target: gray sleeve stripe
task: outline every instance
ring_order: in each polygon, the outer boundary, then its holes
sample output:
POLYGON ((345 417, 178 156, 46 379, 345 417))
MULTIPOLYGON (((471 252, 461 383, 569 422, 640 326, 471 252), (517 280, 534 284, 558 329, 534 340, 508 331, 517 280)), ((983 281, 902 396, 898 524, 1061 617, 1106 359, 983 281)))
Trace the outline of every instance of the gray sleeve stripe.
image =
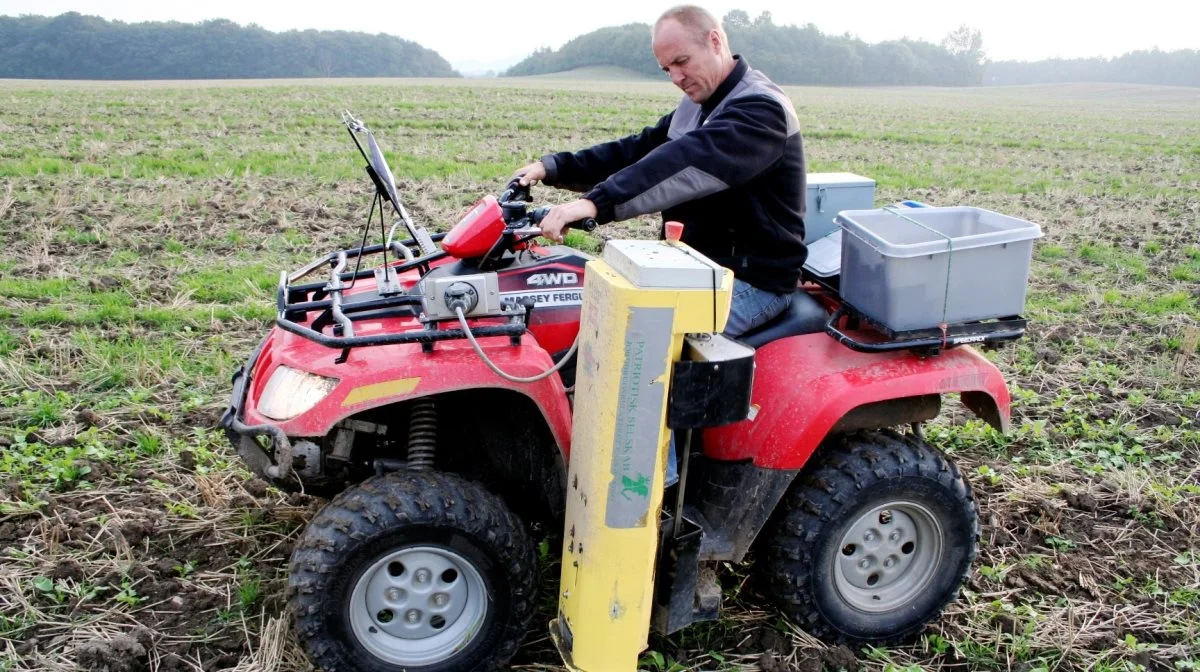
MULTIPOLYGON (((794 134, 799 132, 799 122, 791 100, 782 89, 762 76, 759 72, 752 70, 725 100, 729 101, 742 96, 757 95, 765 95, 772 98, 783 108, 787 121, 787 133, 789 137, 794 134)), ((718 108, 724 105, 724 100, 718 108)))
POLYGON ((628 201, 615 205, 614 212, 616 220, 622 220, 645 214, 661 211, 683 202, 699 198, 728 189, 728 185, 720 179, 693 166, 689 166, 644 192, 628 201))

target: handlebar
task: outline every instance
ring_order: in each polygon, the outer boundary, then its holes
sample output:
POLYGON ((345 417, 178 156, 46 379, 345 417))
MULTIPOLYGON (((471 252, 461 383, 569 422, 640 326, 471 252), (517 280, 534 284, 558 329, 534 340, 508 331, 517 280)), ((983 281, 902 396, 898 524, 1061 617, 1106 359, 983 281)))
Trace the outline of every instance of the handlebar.
MULTIPOLYGON (((509 229, 508 232, 520 239, 526 239, 536 237, 543 235, 541 228, 534 226, 527 226, 514 229, 509 229)), ((596 226, 595 220, 591 218, 569 223, 567 228, 575 228, 581 230, 591 232, 596 226)))
MULTIPOLYGON (((532 226, 540 223, 550 212, 552 206, 545 206, 526 211, 524 204, 532 201, 530 185, 521 185, 519 177, 511 180, 498 198, 499 203, 508 211, 512 211, 514 219, 509 222, 509 231, 523 235, 529 232, 535 232, 540 235, 541 229, 532 226)), ((593 231, 598 225, 594 218, 585 218, 568 223, 567 227, 589 232, 593 231)), ((510 215, 506 214, 506 222, 510 215)))
MULTIPOLYGON (((567 223, 567 228, 573 228, 588 232, 592 231, 596 228, 597 224, 594 218, 589 217, 567 223)), ((538 224, 548 215, 551 210, 551 206, 543 206, 530 211, 528 217, 532 224, 538 224)))

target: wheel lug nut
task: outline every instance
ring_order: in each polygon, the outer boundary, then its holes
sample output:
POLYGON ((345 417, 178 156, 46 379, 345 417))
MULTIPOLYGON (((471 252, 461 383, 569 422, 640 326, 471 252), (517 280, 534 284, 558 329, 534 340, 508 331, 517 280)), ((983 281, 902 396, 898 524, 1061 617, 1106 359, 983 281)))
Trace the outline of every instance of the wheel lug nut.
POLYGON ((870 542, 875 540, 875 536, 874 533, 869 532, 864 535, 864 541, 870 542))
POLYGON ((866 569, 870 567, 870 562, 868 559, 864 559, 860 561, 858 566, 862 569, 866 569))
POLYGON ((894 542, 894 541, 898 541, 900 539, 900 535, 899 531, 895 531, 890 534, 889 539, 894 542))
POLYGON ((892 558, 887 558, 884 562, 883 564, 885 568, 890 568, 894 566, 895 562, 896 561, 892 558))
POLYGON ((416 572, 414 578, 416 583, 421 584, 428 583, 431 577, 429 571, 425 569, 421 569, 416 572))
POLYGON ((438 593, 433 596, 432 601, 435 606, 440 607, 445 606, 449 601, 449 596, 444 593, 438 593))
POLYGON ((420 611, 413 609, 406 612, 405 617, 406 622, 410 624, 415 624, 419 622, 421 618, 421 614, 420 611))
POLYGON ((387 599, 391 601, 398 601, 402 600, 405 596, 405 592, 400 588, 392 587, 387 590, 385 594, 387 599))

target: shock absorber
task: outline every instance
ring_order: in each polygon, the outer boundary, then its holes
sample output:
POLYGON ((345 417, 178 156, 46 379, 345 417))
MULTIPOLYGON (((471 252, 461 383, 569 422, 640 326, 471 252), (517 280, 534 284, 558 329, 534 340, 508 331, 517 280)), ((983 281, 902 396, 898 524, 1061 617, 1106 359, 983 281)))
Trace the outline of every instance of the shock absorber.
POLYGON ((431 398, 424 398, 414 401, 410 415, 407 468, 413 471, 428 471, 433 468, 436 448, 437 418, 435 401, 431 398))

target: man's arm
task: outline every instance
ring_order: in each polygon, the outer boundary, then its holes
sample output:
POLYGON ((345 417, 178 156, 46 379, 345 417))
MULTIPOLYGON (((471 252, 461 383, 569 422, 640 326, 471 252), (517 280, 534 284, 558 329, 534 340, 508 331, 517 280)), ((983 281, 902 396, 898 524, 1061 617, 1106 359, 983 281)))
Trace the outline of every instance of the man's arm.
POLYGON ((584 197, 596 205, 598 223, 604 223, 659 211, 745 183, 773 164, 782 156, 788 135, 787 117, 779 103, 768 96, 754 96, 734 101, 699 128, 654 149, 637 162, 615 173, 595 186, 584 197))
POLYGON ((561 152, 547 155, 540 160, 545 168, 545 184, 579 192, 587 191, 616 172, 637 162, 666 141, 673 111, 660 119, 656 125, 647 127, 640 132, 614 141, 599 144, 577 152, 561 152))

